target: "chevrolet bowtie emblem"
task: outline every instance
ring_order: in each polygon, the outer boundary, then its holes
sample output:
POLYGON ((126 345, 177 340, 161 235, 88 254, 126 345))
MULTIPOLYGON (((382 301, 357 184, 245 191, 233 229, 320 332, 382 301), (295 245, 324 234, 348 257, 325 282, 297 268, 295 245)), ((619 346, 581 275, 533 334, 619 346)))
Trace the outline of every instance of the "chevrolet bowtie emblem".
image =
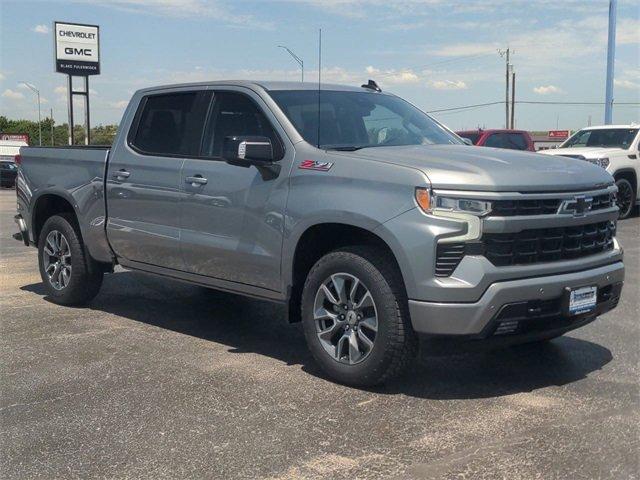
POLYGON ((563 214, 573 214, 573 216, 578 217, 584 216, 587 212, 591 210, 593 202, 593 198, 582 195, 579 195, 573 198, 575 199, 568 200, 564 200, 560 206, 558 213, 563 214))

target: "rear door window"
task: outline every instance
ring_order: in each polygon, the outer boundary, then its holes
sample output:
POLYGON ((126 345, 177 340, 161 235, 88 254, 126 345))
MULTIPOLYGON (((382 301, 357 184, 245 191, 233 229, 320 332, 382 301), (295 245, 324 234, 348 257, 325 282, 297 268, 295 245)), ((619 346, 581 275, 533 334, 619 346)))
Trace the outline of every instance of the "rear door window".
POLYGON ((485 146, 490 147, 508 149, 523 150, 527 150, 527 143, 523 135, 518 133, 492 133, 487 139, 484 144, 485 146))
POLYGON ((171 156, 193 156, 198 155, 204 122, 210 98, 210 93, 193 91, 148 96, 142 101, 137 117, 135 133, 129 142, 142 153, 171 156))
POLYGON ((526 150, 528 147, 527 142, 523 134, 517 133, 508 134, 508 142, 511 146, 510 148, 521 150, 526 150))

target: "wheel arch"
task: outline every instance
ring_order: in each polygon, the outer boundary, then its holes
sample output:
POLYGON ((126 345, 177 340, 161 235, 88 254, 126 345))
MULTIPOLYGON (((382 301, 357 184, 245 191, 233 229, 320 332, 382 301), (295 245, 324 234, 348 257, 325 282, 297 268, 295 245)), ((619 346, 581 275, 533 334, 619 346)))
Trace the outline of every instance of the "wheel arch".
POLYGON ((402 277, 402 272, 395 253, 387 241, 373 231, 375 227, 367 223, 358 225, 351 223, 332 222, 326 221, 307 226, 296 238, 295 247, 289 250, 293 253, 289 255, 285 275, 288 294, 288 316, 289 322, 294 323, 300 321, 300 303, 303 285, 308 273, 319 258, 328 253, 341 247, 360 245, 369 245, 377 247, 386 252, 393 261, 402 277))
POLYGON ((39 236, 46 220, 52 216, 64 213, 71 214, 82 237, 82 234, 78 220, 78 216, 72 199, 58 193, 43 193, 34 200, 31 218, 31 228, 33 241, 37 246, 39 236))
POLYGON ((621 178, 625 178, 631 182, 637 197, 638 193, 638 182, 636 170, 632 168, 621 168, 623 169, 616 170, 613 174, 614 180, 618 180, 621 178))

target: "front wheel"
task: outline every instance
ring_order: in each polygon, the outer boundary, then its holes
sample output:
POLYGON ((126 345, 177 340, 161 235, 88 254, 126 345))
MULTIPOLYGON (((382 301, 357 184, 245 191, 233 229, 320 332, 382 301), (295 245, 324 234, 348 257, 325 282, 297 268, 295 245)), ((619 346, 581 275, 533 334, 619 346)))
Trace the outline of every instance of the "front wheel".
POLYGON ((103 281, 103 272, 85 252, 83 246, 82 241, 71 216, 62 214, 50 217, 45 223, 39 236, 38 252, 40 272, 48 296, 56 303, 63 305, 79 305, 87 302, 96 296, 103 281))
POLYGON ((381 383, 398 375, 416 354, 418 341, 410 323, 404 284, 393 259, 383 250, 370 247, 350 247, 331 252, 320 259, 309 272, 302 295, 302 309, 303 327, 307 343, 316 361, 330 377, 342 383, 355 386, 368 386, 381 383))
POLYGON ((618 189, 617 198, 617 204, 619 208, 619 219, 625 219, 631 216, 635 205, 636 195, 633 186, 630 181, 625 178, 620 178, 615 182, 618 189))

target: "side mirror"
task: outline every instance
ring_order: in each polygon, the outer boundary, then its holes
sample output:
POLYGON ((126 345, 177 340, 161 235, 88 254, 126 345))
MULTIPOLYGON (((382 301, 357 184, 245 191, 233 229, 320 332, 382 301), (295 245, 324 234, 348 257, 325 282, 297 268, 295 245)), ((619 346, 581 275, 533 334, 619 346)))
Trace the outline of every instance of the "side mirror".
POLYGON ((223 158, 230 164, 247 167, 252 165, 259 166, 263 166, 270 165, 274 160, 273 147, 269 138, 258 136, 228 136, 224 138, 223 151, 223 158))
POLYGON ((471 139, 465 137, 461 137, 463 142, 467 145, 472 146, 474 145, 471 139))

